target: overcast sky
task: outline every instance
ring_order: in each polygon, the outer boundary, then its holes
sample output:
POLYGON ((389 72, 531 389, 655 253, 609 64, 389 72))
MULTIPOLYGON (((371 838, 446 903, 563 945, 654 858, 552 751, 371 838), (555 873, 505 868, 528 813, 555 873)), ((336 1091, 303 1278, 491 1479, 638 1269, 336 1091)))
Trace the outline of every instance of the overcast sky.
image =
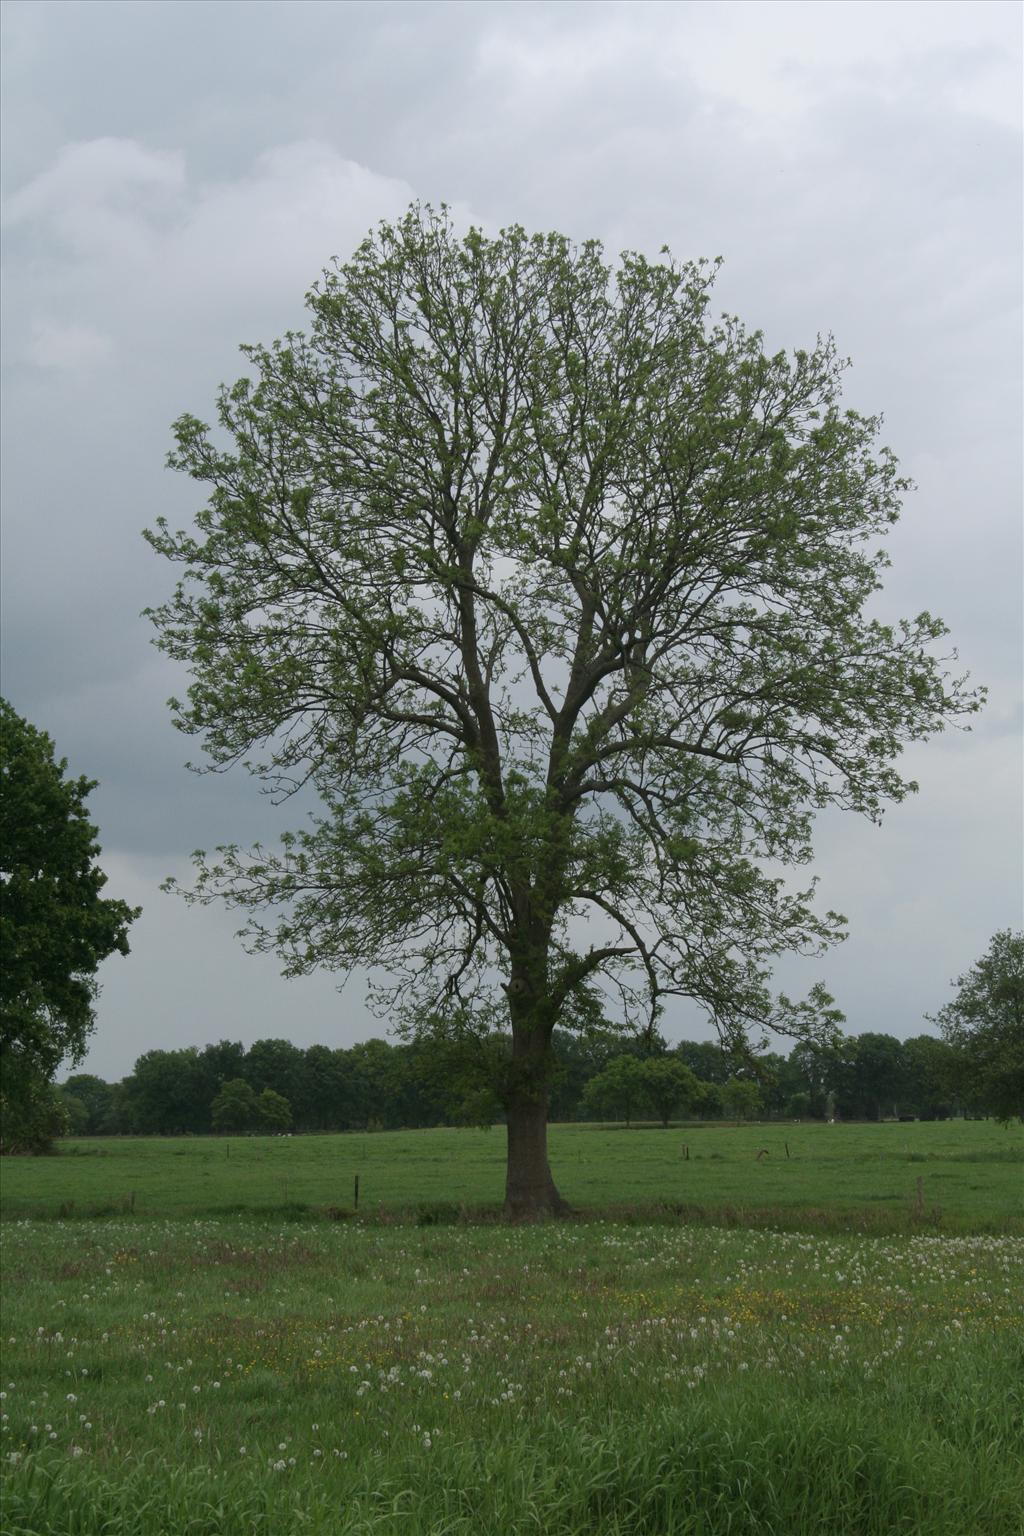
MULTIPOLYGON (((418 199, 445 202, 492 230, 510 221, 655 254, 666 243, 679 258, 724 256, 715 304, 764 329, 771 348, 805 346, 829 330, 852 361, 847 402, 886 417, 885 437, 917 484, 891 545, 894 566, 878 611, 892 617, 928 609, 946 619, 965 668, 989 688, 989 707, 970 735, 950 733, 909 755, 921 792, 875 828, 852 817, 827 816, 817 838, 822 903, 847 913, 852 937, 822 963, 780 963, 779 983, 798 990, 821 978, 837 996, 851 1030, 917 1034, 997 928, 1021 925, 1021 8, 1010 0, 957 3, 741 3, 301 3, 14 0, 4 6, 3 692, 22 715, 49 732, 72 769, 101 781, 91 800, 111 893, 143 906, 129 958, 107 961, 88 1069, 114 1080, 146 1049, 269 1036, 344 1045, 380 1032, 355 977, 340 997, 330 976, 284 982, 271 959, 244 955, 230 913, 192 910, 158 890, 165 875, 187 876, 190 849, 272 835, 282 824, 245 775, 197 778, 182 767, 192 744, 172 731, 164 701, 183 680, 152 648, 140 610, 168 594, 173 571, 144 545, 139 531, 163 513, 178 527, 196 510, 197 487, 163 469, 173 419, 186 410, 208 420, 217 385, 243 371, 236 347, 303 325, 303 294, 332 255, 348 256, 370 225, 418 199)), ((683 1006, 664 1023, 670 1039, 710 1032, 683 1006)))

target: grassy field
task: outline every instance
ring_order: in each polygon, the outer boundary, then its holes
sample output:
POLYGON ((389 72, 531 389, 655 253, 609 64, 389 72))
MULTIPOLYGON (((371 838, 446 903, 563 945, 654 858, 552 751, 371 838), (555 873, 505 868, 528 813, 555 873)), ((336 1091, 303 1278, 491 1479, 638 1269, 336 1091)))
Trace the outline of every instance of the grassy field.
POLYGON ((48 1160, 5 1160, 3 1359, 0 1410, 4 1536, 627 1536, 1020 1536, 1024 1503, 1024 1238, 1020 1234, 1021 1132, 978 1123, 951 1126, 808 1127, 619 1132, 561 1127, 552 1141, 562 1187, 580 1207, 605 1205, 573 1222, 524 1227, 456 1219, 458 1207, 501 1198, 501 1133, 443 1132, 231 1143, 96 1143, 48 1160), (367 1206, 357 1219, 328 1220, 325 1205, 348 1205, 358 1170, 367 1206), (83 1219, 90 1207, 123 1204, 135 1189, 135 1211, 83 1219), (665 1202, 702 1202, 701 1221, 681 1220, 665 1202), (613 1198, 650 1206, 619 1220, 606 1209, 613 1198), (916 1177, 924 1179, 925 1212, 916 1212, 916 1177), (891 1230, 864 1229, 873 1211, 891 1230), (738 1225, 709 1225, 717 1210, 738 1225))
MULTIPOLYGON (((704 1125, 665 1130, 554 1126, 550 1136, 551 1162, 562 1193, 582 1211, 652 1202, 674 1203, 719 1219, 745 1221, 764 1211, 772 1222, 801 1226, 807 1218, 867 1230, 901 1230, 913 1215, 947 1231, 1024 1231, 1024 1131, 987 1122, 953 1122, 865 1125, 704 1125)), ((502 1128, 489 1131, 446 1130, 283 1138, 110 1139, 64 1143, 56 1158, 5 1160, 0 1208, 5 1216, 55 1217, 114 1212, 131 1203, 140 1217, 221 1215, 288 1206, 352 1208, 355 1176, 359 1174, 361 1212, 429 1205, 496 1207, 503 1195, 505 1140, 502 1128)))

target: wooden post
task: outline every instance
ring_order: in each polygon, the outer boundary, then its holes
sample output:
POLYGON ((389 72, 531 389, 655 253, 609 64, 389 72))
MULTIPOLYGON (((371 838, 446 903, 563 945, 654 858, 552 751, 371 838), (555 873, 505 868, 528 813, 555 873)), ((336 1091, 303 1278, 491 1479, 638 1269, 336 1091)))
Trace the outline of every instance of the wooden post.
POLYGON ((788 1145, 788 1142, 784 1143, 787 1160, 790 1158, 790 1153, 788 1145))
POLYGON ((916 1180, 916 1214, 919 1218, 923 1216, 924 1210, 923 1181, 923 1176, 918 1176, 916 1180))
POLYGON ((357 1212, 359 1203, 359 1189, 360 1177, 357 1172, 354 1177, 354 1208, 357 1212))

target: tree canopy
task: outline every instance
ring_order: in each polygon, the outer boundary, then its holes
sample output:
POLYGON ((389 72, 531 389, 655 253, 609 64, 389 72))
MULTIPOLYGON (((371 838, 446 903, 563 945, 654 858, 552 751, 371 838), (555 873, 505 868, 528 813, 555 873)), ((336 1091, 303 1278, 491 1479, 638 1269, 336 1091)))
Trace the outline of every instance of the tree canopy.
POLYGON ((958 1096, 968 1107, 982 1110, 1006 1121, 1024 1114, 1024 933, 1006 930, 995 933, 986 952, 967 973, 955 979, 956 996, 940 1010, 933 1021, 940 1026, 944 1038, 957 1053, 958 1096))
POLYGON ((327 270, 308 296, 311 332, 243 349, 252 374, 220 393, 216 431, 189 415, 178 420, 172 464, 209 488, 193 531, 152 530, 153 548, 184 568, 175 596, 152 614, 161 646, 193 671, 187 700, 172 701, 178 726, 200 738, 212 769, 243 763, 280 796, 312 786, 323 812, 275 849, 226 847, 199 862, 194 898, 249 908, 248 941, 281 954, 287 973, 366 966, 387 977, 376 996, 409 1029, 460 1034, 508 1027, 511 1043, 500 1086, 509 1129, 507 1209, 518 1214, 562 1207, 547 1164, 545 1131, 554 1028, 653 1024, 669 997, 696 998, 732 1046, 766 1025, 800 1035, 832 1027, 840 1016, 820 986, 801 1004, 770 993, 771 960, 785 949, 815 954, 842 935, 843 920, 762 867, 807 863, 814 812, 838 804, 874 818, 913 787, 898 773, 898 751, 979 702, 933 653, 945 628, 927 612, 894 627, 864 616, 887 560, 878 547, 907 488, 873 418, 840 408, 841 362, 831 341, 774 356, 735 318, 708 315, 714 268, 628 254, 609 264, 599 243, 550 235, 457 233, 446 213, 415 208, 327 270))
POLYGON ((85 778, 66 778, 66 760, 56 761, 50 738, 23 720, 5 700, 0 699, 0 950, 0 1066, 3 1076, 4 1146, 8 1149, 47 1143, 55 1127, 48 1085, 63 1059, 80 1060, 94 1024, 95 973, 101 961, 114 952, 128 953, 128 929, 139 910, 100 894, 107 881, 96 861, 100 851, 83 803, 96 784, 85 778))
MULTIPOLYGON (((492 1124, 504 1114, 493 1093, 494 1072, 477 1072, 477 1062, 466 1063, 457 1042, 414 1037, 407 1041, 370 1040, 349 1048, 290 1047, 294 1061, 284 1098, 296 1133, 492 1124)), ((60 1088, 62 1106, 78 1105, 68 1135, 204 1135, 224 1129, 213 1109, 225 1087, 242 1080, 250 1090, 241 1100, 255 1107, 270 1086, 264 1077, 268 1054, 279 1055, 284 1041, 256 1041, 247 1049, 237 1041, 143 1053, 125 1080, 110 1083, 89 1074, 70 1075, 60 1088)), ((722 1118, 721 1088, 736 1075, 736 1060, 710 1042, 683 1041, 672 1047, 659 1038, 559 1031, 554 1033, 551 1119, 564 1122, 617 1119, 646 1121, 657 1112, 650 1091, 652 1068, 679 1063, 690 1069, 697 1084, 670 1105, 669 1117, 706 1120, 722 1118)), ((865 1101, 857 1070, 859 1038, 840 1036, 835 1044, 812 1049, 797 1042, 788 1055, 760 1053, 743 1068, 762 1094, 758 1117, 768 1119, 837 1116, 844 1121, 878 1117, 874 1098, 865 1101)), ((906 1040, 868 1035, 870 1060, 879 1061, 878 1040, 885 1038, 900 1082, 900 1096, 882 1105, 885 1119, 895 1114, 946 1120, 961 1106, 981 1108, 963 1095, 963 1056, 958 1049, 932 1034, 906 1040)), ((507 1057, 508 1040, 495 1035, 490 1043, 507 1057)), ((242 1127, 260 1130, 257 1118, 242 1127)))
POLYGON ((231 1079, 225 1083, 211 1105, 210 1114, 212 1128, 215 1132, 246 1133, 255 1129, 258 1116, 258 1099, 249 1083, 242 1079, 231 1079))

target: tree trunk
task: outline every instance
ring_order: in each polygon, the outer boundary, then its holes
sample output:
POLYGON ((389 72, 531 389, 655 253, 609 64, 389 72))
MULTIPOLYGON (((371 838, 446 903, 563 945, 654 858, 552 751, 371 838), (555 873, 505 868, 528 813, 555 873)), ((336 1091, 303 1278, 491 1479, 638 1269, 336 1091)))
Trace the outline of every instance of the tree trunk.
POLYGON ((547 1153, 547 1125, 551 1068, 551 1039, 555 1018, 548 989, 548 931, 531 934, 525 952, 514 956, 507 990, 512 1038, 512 1059, 506 1099, 507 1135, 506 1216, 519 1220, 566 1214, 571 1210, 559 1193, 551 1175, 547 1153))
POLYGON ((508 1216, 519 1220, 570 1213, 570 1206, 560 1195, 551 1175, 547 1154, 547 1124, 548 1100, 546 1090, 514 1097, 507 1105, 507 1169, 505 1211, 508 1216))

